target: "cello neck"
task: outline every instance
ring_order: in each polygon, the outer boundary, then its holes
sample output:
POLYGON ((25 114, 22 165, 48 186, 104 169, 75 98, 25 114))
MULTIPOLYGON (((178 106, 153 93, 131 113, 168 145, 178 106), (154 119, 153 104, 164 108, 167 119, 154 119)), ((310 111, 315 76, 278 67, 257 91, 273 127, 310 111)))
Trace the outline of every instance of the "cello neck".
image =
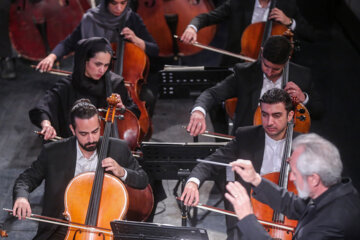
POLYGON ((287 161, 291 154, 291 148, 292 144, 293 132, 294 124, 292 119, 287 125, 287 129, 285 139, 285 143, 283 151, 282 161, 280 171, 279 184, 277 184, 281 187, 287 188, 289 175, 289 165, 287 161))
MULTIPOLYGON (((283 150, 283 154, 281 166, 280 170, 279 179, 278 185, 283 188, 288 189, 288 183, 290 168, 289 164, 287 161, 291 154, 291 150, 293 134, 293 130, 294 124, 292 119, 287 125, 287 129, 286 133, 284 149, 283 150)), ((273 216, 273 220, 276 222, 284 222, 285 216, 281 213, 277 211, 274 211, 273 216)))
POLYGON ((119 75, 122 76, 123 70, 123 60, 124 48, 125 42, 123 38, 120 34, 120 30, 118 29, 117 28, 118 36, 118 40, 116 46, 116 60, 114 66, 114 72, 119 75))
POLYGON ((285 64, 283 70, 283 72, 282 77, 283 75, 281 86, 282 84, 282 89, 284 89, 289 80, 289 59, 285 64))
POLYGON ((98 162, 92 188, 92 190, 88 207, 85 224, 88 225, 95 226, 97 222, 100 203, 101 194, 102 190, 104 175, 104 170, 101 163, 103 159, 107 157, 109 143, 109 139, 111 131, 112 124, 114 121, 116 109, 116 104, 120 101, 113 95, 107 99, 109 106, 105 118, 105 128, 98 157, 98 162))
MULTIPOLYGON (((262 48, 265 42, 271 35, 272 29, 272 25, 273 21, 268 19, 266 22, 264 30, 263 38, 262 41, 261 46, 262 48)), ((271 0, 269 10, 269 15, 271 11, 275 6, 276 4, 276 0, 271 0)), ((260 50, 259 52, 259 54, 258 58, 260 58, 261 52, 260 50)))

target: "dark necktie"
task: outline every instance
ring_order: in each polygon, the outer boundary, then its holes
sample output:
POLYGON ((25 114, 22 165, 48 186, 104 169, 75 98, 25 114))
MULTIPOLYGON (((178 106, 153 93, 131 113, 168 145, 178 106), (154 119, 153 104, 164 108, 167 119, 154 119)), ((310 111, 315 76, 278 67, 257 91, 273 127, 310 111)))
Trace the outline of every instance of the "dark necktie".
POLYGON ((294 234, 293 239, 297 239, 296 236, 298 234, 302 227, 303 227, 311 220, 312 220, 316 212, 316 206, 313 200, 311 199, 308 204, 301 218, 300 218, 294 234))

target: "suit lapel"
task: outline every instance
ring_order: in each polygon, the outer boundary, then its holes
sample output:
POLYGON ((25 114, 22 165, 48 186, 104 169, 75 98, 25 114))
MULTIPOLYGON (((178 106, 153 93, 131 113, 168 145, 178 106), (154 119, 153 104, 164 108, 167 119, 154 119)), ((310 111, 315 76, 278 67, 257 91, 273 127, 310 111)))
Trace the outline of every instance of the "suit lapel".
POLYGON ((258 139, 255 151, 253 165, 254 163, 254 168, 256 172, 260 172, 263 160, 264 151, 265 145, 265 133, 262 126, 259 126, 259 130, 257 134, 256 139, 258 139))
POLYGON ((63 169, 68 169, 68 171, 66 173, 66 178, 70 180, 74 177, 76 165, 77 156, 77 152, 76 143, 77 145, 76 137, 71 137, 67 146, 66 145, 66 149, 63 149, 63 151, 67 151, 67 155, 66 159, 63 160, 63 164, 67 166, 63 169))
POLYGON ((254 9, 255 4, 255 0, 250 0, 252 1, 241 1, 239 2, 243 2, 243 7, 240 9, 245 9, 244 14, 244 24, 245 22, 244 26, 247 26, 251 24, 252 17, 254 9))
POLYGON ((253 73, 253 76, 250 76, 252 80, 250 81, 254 84, 252 86, 251 97, 251 109, 255 109, 257 108, 260 96, 263 83, 263 74, 261 68, 260 61, 258 64, 257 62, 255 69, 253 73))

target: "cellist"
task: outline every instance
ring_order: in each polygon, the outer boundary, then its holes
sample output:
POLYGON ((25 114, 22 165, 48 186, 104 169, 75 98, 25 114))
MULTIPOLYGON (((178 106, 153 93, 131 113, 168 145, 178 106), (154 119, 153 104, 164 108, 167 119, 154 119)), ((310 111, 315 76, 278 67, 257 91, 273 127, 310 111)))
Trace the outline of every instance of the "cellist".
MULTIPOLYGON (((197 41, 197 32, 203 28, 210 25, 223 23, 227 21, 228 30, 227 41, 225 50, 236 53, 241 53, 241 37, 246 27, 253 23, 261 22, 265 22, 269 19, 274 20, 290 28, 297 35, 303 39, 308 40, 312 40, 316 31, 311 25, 309 25, 301 14, 294 0, 278 0, 274 9, 269 9, 271 0, 226 0, 225 2, 209 13, 201 14, 194 18, 189 24, 187 28, 184 32, 181 38, 185 43, 197 41)), ((223 56, 220 65, 226 67, 231 67, 238 62, 238 59, 226 56, 223 56)))
MULTIPOLYGON (((215 86, 205 90, 201 94, 196 100, 191 113, 190 121, 187 128, 191 135, 195 136, 202 133, 206 130, 205 116, 213 107, 230 98, 237 97, 237 103, 234 118, 233 134, 239 126, 247 126, 252 124, 255 111, 258 105, 258 100, 267 90, 275 87, 281 88, 283 70, 290 57, 292 47, 288 39, 283 36, 271 36, 266 41, 261 52, 261 58, 252 63, 239 63, 234 66, 234 73, 219 83, 215 86)), ((323 106, 320 96, 317 92, 311 78, 311 72, 307 68, 289 62, 289 81, 284 88, 290 96, 306 106, 310 113, 312 119, 320 118, 322 116, 323 106)))
MULTIPOLYGON (((206 158, 205 160, 228 163, 240 159, 251 159, 256 171, 263 175, 273 172, 278 172, 281 166, 282 154, 285 143, 285 136, 287 129, 287 123, 292 120, 294 114, 292 101, 288 93, 282 89, 273 88, 269 90, 261 97, 260 101, 262 125, 256 126, 239 127, 236 132, 235 139, 231 141, 225 146, 219 149, 213 154, 206 158)), ((222 166, 212 165, 204 163, 199 163, 192 171, 183 193, 181 197, 186 205, 196 205, 199 201, 199 193, 198 188, 201 183, 207 179, 216 178, 224 194, 225 193, 226 175, 222 166)), ((236 228, 237 218, 227 216, 226 221, 228 239, 241 239, 241 232, 236 228)), ((225 209, 233 211, 231 204, 225 200, 225 209)), ((250 192, 250 186, 245 184, 245 188, 250 192)))
MULTIPOLYGON (((308 41, 313 41, 315 36, 321 35, 319 30, 311 26, 300 13, 295 0, 277 0, 274 8, 270 10, 271 0, 227 0, 214 10, 206 14, 201 14, 194 18, 184 32, 181 38, 184 42, 192 42, 196 41, 197 34, 196 32, 207 26, 215 24, 227 23, 228 31, 225 48, 228 51, 239 54, 242 50, 241 41, 244 30, 252 24, 273 20, 291 29, 294 33, 294 38, 301 39, 308 41)), ((228 122, 225 111, 221 104, 216 104, 209 112, 212 123, 214 127, 214 131, 219 133, 228 134, 228 122)), ((221 58, 220 66, 227 67, 232 67, 240 61, 238 59, 224 55, 221 58)), ((256 36, 250 36, 252 41, 259 38, 256 36)))
POLYGON ((75 30, 65 39, 56 46, 52 52, 37 65, 37 68, 43 71, 47 71, 51 69, 55 61, 60 59, 64 56, 76 50, 76 45, 79 40, 91 37, 103 37, 112 42, 116 42, 119 34, 123 35, 125 39, 133 43, 145 51, 148 56, 156 56, 159 50, 156 43, 148 32, 140 17, 128 7, 128 0, 101 0, 100 4, 94 8, 87 11, 82 20, 75 30))
POLYGON ((122 77, 110 71, 112 60, 113 51, 110 44, 105 38, 94 37, 79 41, 75 54, 75 58, 73 71, 71 75, 58 81, 52 88, 48 90, 42 98, 29 113, 30 119, 34 125, 40 127, 45 140, 53 138, 57 135, 61 137, 69 137, 73 135, 68 126, 70 123, 68 118, 71 107, 75 101, 81 98, 87 98, 98 108, 106 108, 107 104, 106 100, 112 93, 116 93, 121 96, 121 101, 117 107, 125 107, 131 111, 138 117, 140 116, 139 109, 129 96, 122 77))
MULTIPOLYGON (((292 218, 298 220, 298 224, 292 238, 293 240, 308 239, 316 240, 325 239, 360 239, 360 231, 358 218, 360 214, 360 198, 350 179, 341 177, 343 166, 338 149, 332 143, 316 134, 311 133, 299 136, 294 139, 292 146, 293 152, 288 160, 291 170, 289 179, 295 183, 299 196, 292 194, 261 177, 254 169, 250 161, 240 159, 230 164, 246 183, 250 183, 254 191, 253 196, 266 204, 292 218)), ((244 188, 236 181, 227 185, 228 192, 225 196, 234 206, 239 221, 237 225, 242 231, 247 239, 272 239, 264 229, 257 222, 253 215, 249 198, 244 188)))
MULTIPOLYGON (((128 0, 101 0, 99 5, 94 8, 88 10, 84 15, 80 23, 74 31, 65 39, 56 46, 51 53, 38 64, 37 67, 40 71, 49 71, 52 67, 55 61, 76 50, 76 45, 79 40, 91 37, 103 37, 112 43, 118 43, 120 35, 122 35, 124 39, 134 44, 143 50, 147 56, 152 57, 157 56, 159 51, 157 44, 146 28, 140 16, 129 7, 128 0)), ((141 99, 147 102, 148 108, 153 109, 156 100, 153 92, 155 88, 149 85, 149 87, 143 87, 140 95, 141 99)), ((156 85, 155 81, 154 83, 150 83, 156 85)))
MULTIPOLYGON (((31 215, 31 208, 28 199, 31 192, 35 189, 45 180, 45 185, 44 202, 42 214, 46 216, 63 219, 64 205, 64 196, 65 190, 68 184, 73 178, 81 173, 91 171, 95 171, 98 163, 98 157, 99 147, 102 140, 100 136, 100 126, 98 113, 96 107, 90 103, 88 99, 80 99, 74 105, 71 110, 70 117, 70 128, 74 136, 53 143, 45 144, 37 160, 15 180, 13 192, 14 199, 13 214, 21 219, 31 215)), ((148 183, 148 179, 147 175, 132 155, 127 145, 124 141, 118 139, 110 138, 109 141, 108 157, 102 160, 101 164, 105 171, 120 179, 126 184, 135 188, 142 189, 146 187, 148 183)), ((49 239, 53 240, 65 238, 67 227, 60 227, 40 222, 37 233, 34 239, 42 240, 49 239)))

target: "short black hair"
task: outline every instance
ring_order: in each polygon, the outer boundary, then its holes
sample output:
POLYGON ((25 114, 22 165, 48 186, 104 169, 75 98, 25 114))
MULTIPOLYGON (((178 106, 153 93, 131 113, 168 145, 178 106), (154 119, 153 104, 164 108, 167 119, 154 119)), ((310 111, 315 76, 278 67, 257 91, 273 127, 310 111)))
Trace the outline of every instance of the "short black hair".
POLYGON ((76 125, 75 122, 75 118, 85 119, 89 119, 98 114, 97 108, 91 103, 89 99, 88 99, 83 98, 76 101, 75 102, 70 112, 70 122, 73 128, 75 129, 76 125))
POLYGON ((288 113, 292 110, 293 110, 293 106, 292 101, 290 96, 285 90, 276 88, 272 88, 264 93, 260 100, 259 99, 260 104, 263 103, 270 104, 283 103, 285 106, 285 108, 288 113))
POLYGON ((263 47, 262 55, 263 57, 264 58, 272 63, 277 64, 283 64, 287 62, 291 53, 292 49, 291 43, 290 42, 286 37, 282 36, 275 35, 268 38, 265 43, 263 47))

